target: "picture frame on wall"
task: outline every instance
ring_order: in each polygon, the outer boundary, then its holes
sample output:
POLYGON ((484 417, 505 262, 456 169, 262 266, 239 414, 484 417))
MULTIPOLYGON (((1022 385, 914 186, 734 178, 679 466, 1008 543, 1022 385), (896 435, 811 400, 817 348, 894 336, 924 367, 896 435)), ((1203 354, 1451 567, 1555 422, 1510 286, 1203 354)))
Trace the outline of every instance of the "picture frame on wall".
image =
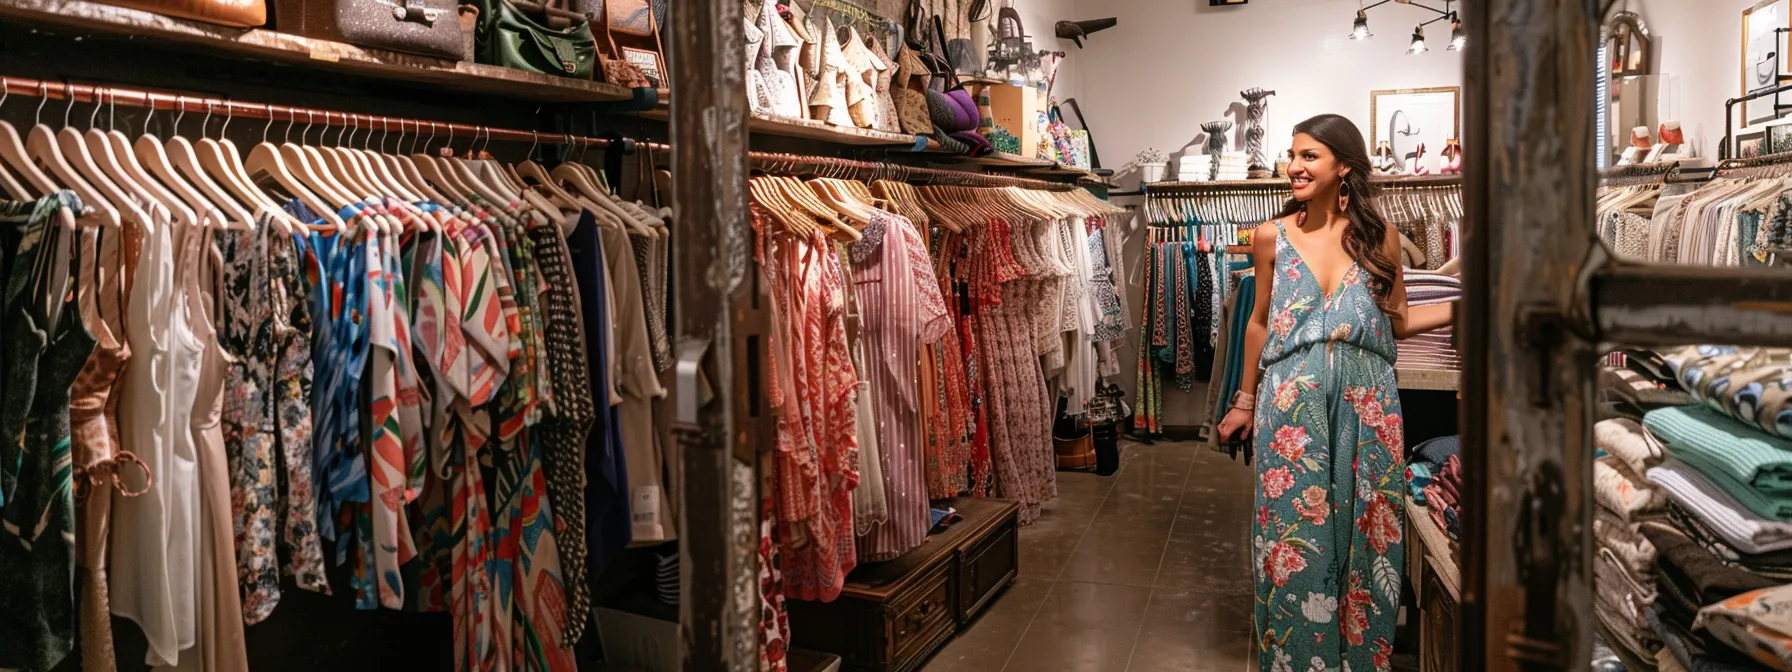
POLYGON ((1410 169, 1412 158, 1421 144, 1425 147, 1425 162, 1436 162, 1448 139, 1460 139, 1461 88, 1452 86, 1371 91, 1371 132, 1368 145, 1371 152, 1383 140, 1388 141, 1404 168, 1410 169))
POLYGON ((1763 131, 1737 135, 1738 143, 1738 153, 1737 158, 1745 159, 1758 157, 1767 154, 1766 148, 1767 134, 1763 131))
MULTIPOLYGON (((1792 78, 1792 54, 1786 53, 1788 29, 1792 29, 1792 0, 1763 0, 1743 11, 1740 74, 1740 93, 1744 94, 1775 86, 1792 78)), ((1780 108, 1792 104, 1792 100, 1785 93, 1744 101, 1744 120, 1748 125, 1778 118, 1780 108)))
POLYGON ((1766 140, 1762 147, 1763 154, 1774 154, 1792 151, 1792 123, 1778 123, 1766 127, 1763 131, 1766 135, 1766 140))
POLYGON ((1209 0, 1209 6, 1228 6, 1243 5, 1247 4, 1249 0, 1209 0))

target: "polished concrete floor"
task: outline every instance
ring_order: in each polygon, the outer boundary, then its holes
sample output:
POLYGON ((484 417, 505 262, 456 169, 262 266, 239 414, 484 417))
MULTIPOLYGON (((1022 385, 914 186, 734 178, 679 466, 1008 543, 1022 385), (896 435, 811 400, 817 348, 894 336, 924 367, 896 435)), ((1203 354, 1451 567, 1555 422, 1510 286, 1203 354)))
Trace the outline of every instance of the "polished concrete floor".
POLYGON ((1113 477, 1059 471, 1059 497, 1046 504, 1039 522, 1022 529, 1019 579, 964 633, 949 643, 923 668, 927 672, 1239 672, 1253 668, 1250 629, 1253 603, 1248 544, 1251 521, 1253 470, 1242 463, 1193 443, 1122 444, 1122 469, 1113 477))

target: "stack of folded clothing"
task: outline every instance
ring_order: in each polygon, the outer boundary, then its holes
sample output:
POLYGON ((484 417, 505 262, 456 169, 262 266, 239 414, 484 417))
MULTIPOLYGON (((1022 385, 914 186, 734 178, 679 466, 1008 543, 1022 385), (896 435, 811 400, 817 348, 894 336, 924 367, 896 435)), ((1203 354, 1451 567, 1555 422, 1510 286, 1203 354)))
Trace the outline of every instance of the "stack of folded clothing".
POLYGON ((1244 152, 1226 152, 1218 156, 1219 169, 1217 179, 1222 181, 1231 180, 1244 180, 1248 178, 1248 155, 1244 152))
POLYGON ((1444 436, 1425 441, 1409 451, 1409 462, 1406 473, 1412 501, 1425 506, 1433 522, 1453 541, 1459 540, 1460 528, 1458 507, 1460 502, 1462 471, 1459 436, 1444 436))
POLYGON ((1211 181, 1215 157, 1203 154, 1186 153, 1178 159, 1178 181, 1191 182, 1211 181))
POLYGON ((1750 592, 1701 609, 1695 624, 1719 640, 1759 662, 1778 670, 1792 670, 1792 585, 1783 585, 1750 592))
POLYGON ((1646 616, 1656 634, 1681 666, 1689 670, 1753 670, 1761 668, 1738 649, 1731 647, 1697 622, 1698 612, 1707 605, 1718 605, 1745 593, 1776 586, 1779 582, 1727 564, 1678 528, 1661 520, 1642 523, 1640 530, 1659 552, 1658 598, 1646 616))
POLYGON ((1656 372, 1653 353, 1627 353, 1623 367, 1601 367, 1598 379, 1597 408, 1600 419, 1627 418, 1640 421, 1648 411, 1660 408, 1689 405, 1697 403, 1693 397, 1681 388, 1670 372, 1665 377, 1656 372))
MULTIPOLYGON (((1399 366, 1409 369, 1429 369, 1453 371, 1461 369, 1460 357, 1452 342, 1451 329, 1447 327, 1398 341, 1399 366)), ((1404 275, 1408 305, 1415 306, 1449 303, 1458 300, 1461 294, 1461 281, 1457 276, 1405 268, 1404 275)))
POLYGON ((1594 493, 1597 504, 1594 521, 1596 594, 1595 613, 1613 637, 1611 643, 1626 649, 1638 659, 1651 659, 1660 645, 1646 619, 1646 610, 1656 599, 1656 548, 1639 532, 1640 523, 1661 518, 1667 514, 1668 496, 1641 475, 1662 459, 1641 425, 1629 420, 1606 420, 1595 425, 1595 438, 1602 454, 1594 462, 1594 493))
POLYGON ((1792 441, 1769 435, 1707 406, 1684 406, 1652 410, 1645 415, 1644 424, 1652 435, 1661 441, 1669 454, 1696 469, 1750 510, 1764 517, 1777 520, 1792 519, 1792 441))
POLYGON ((1702 345, 1687 347, 1666 356, 1665 361, 1682 386, 1701 403, 1762 431, 1782 438, 1792 439, 1792 349, 1750 348, 1702 345))

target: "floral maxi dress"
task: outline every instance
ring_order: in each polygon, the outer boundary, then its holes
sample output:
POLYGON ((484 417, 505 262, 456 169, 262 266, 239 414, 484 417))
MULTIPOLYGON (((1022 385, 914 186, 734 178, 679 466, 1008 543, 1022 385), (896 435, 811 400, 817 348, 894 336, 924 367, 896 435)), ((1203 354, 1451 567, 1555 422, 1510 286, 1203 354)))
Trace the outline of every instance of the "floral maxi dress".
POLYGON ((1402 549, 1403 430, 1394 371, 1396 349, 1391 323, 1378 306, 1362 267, 1354 264, 1329 297, 1287 238, 1279 221, 1269 337, 1262 353, 1263 374, 1254 421, 1259 475, 1255 537, 1256 632, 1260 643, 1260 669, 1266 672, 1388 671, 1401 585, 1402 549))

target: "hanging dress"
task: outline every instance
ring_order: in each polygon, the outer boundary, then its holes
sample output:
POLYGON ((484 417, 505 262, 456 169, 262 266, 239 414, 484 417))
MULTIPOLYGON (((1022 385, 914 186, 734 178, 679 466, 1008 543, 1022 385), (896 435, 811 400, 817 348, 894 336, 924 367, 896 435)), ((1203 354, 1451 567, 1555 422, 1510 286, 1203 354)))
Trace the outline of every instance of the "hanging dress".
POLYGON ((871 394, 889 519, 860 532, 857 545, 861 562, 890 560, 922 543, 930 524, 917 377, 921 345, 938 341, 951 325, 919 233, 907 219, 875 210, 859 241, 851 247, 853 289, 864 317, 863 332, 871 394))
POLYGON ((138 488, 125 487, 140 496, 147 482, 134 455, 120 451, 113 392, 131 352, 124 340, 123 304, 128 291, 123 278, 135 265, 123 238, 140 234, 138 223, 126 222, 124 230, 84 231, 84 236, 98 236, 97 246, 84 247, 79 265, 81 275, 90 286, 95 300, 83 303, 84 314, 90 304, 94 313, 88 327, 98 342, 70 390, 71 454, 77 506, 78 566, 87 572, 79 580, 80 640, 83 669, 97 672, 117 669, 111 626, 106 558, 111 527, 113 484, 134 483, 138 488), (100 272, 101 259, 110 259, 105 274, 100 272))
POLYGON ((189 450, 184 460, 175 450, 176 433, 166 403, 174 398, 174 347, 171 333, 176 295, 173 223, 164 218, 150 226, 144 239, 127 311, 125 335, 132 355, 126 365, 118 406, 122 448, 138 456, 155 480, 148 493, 134 498, 116 490, 112 491, 114 517, 110 553, 112 614, 135 621, 148 641, 147 662, 153 665, 173 665, 180 650, 194 643, 194 589, 190 570, 196 546, 191 527, 194 499, 185 496, 196 492, 196 472, 189 450))
POLYGON ((183 653, 175 669, 199 672, 248 672, 241 593, 238 583, 236 533, 233 522, 231 484, 221 417, 227 369, 232 362, 219 344, 213 318, 221 288, 221 264, 211 243, 211 230, 199 230, 200 246, 191 266, 183 267, 183 292, 191 312, 187 315, 194 337, 205 346, 199 362, 195 399, 190 416, 199 484, 199 551, 194 568, 197 594, 196 647, 183 653))
POLYGON ((1277 251, 1268 338, 1261 356, 1263 370, 1255 418, 1258 518, 1255 532, 1256 624, 1261 644, 1260 669, 1387 670, 1401 588, 1404 478, 1402 452, 1403 428, 1394 370, 1396 350, 1391 323, 1376 302, 1367 273, 1355 263, 1328 297, 1277 221, 1277 251))
POLYGON ((59 225, 56 214, 63 206, 78 212, 81 203, 69 196, 56 195, 30 203, 0 203, 0 227, 16 228, 20 235, 0 234, 0 263, 5 282, 0 299, 0 324, 7 324, 3 348, 6 382, 0 425, 0 482, 4 482, 4 505, 0 513, 0 601, 0 667, 50 671, 73 650, 75 630, 75 520, 70 459, 69 390, 96 343, 83 325, 76 293, 68 291, 71 252, 78 256, 72 233, 59 225))

